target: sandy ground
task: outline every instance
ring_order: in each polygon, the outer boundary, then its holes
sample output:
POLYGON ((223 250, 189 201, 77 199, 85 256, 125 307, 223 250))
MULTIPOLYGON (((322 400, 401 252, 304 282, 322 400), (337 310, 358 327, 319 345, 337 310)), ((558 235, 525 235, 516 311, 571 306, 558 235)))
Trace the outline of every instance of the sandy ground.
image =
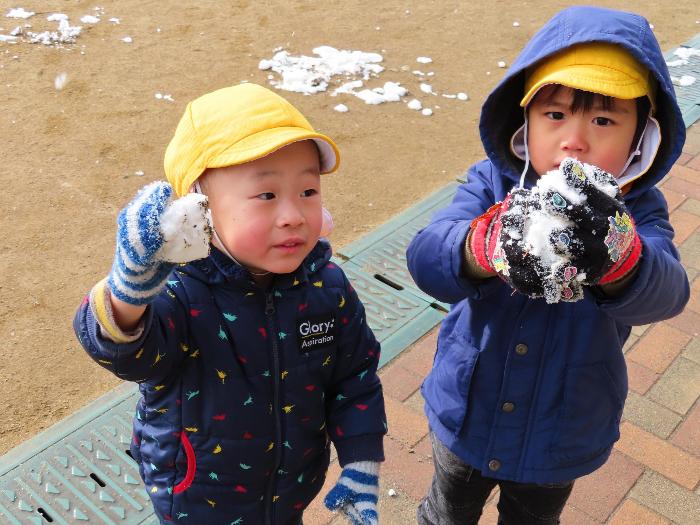
MULTIPOLYGON (((70 1, 30 0, 8 3, 0 0, 0 33, 6 34, 21 22, 4 17, 10 8, 21 6, 38 14, 27 21, 35 32, 56 27, 45 18, 54 11, 68 14, 73 25, 100 5, 102 22, 85 28, 75 43, 59 48, 23 43, 0 43, 0 189, 0 398, 4 404, 0 418, 0 454, 73 412, 119 382, 98 367, 81 351, 71 328, 72 313, 92 284, 107 272, 112 260, 115 214, 141 185, 162 177, 162 154, 187 101, 208 91, 247 80, 265 84, 268 75, 257 64, 281 45, 294 54, 308 54, 318 45, 382 53, 386 72, 368 84, 373 88, 388 80, 400 82, 435 112, 430 118, 408 109, 403 102, 370 107, 354 97, 284 93, 320 130, 335 138, 344 154, 341 171, 325 179, 324 198, 335 219, 334 243, 339 247, 357 238, 458 176, 483 154, 477 132, 480 103, 505 70, 496 66, 500 60, 510 63, 530 36, 567 1, 458 2, 439 0, 374 2, 229 1, 165 2, 137 0, 70 1), (430 82, 438 93, 467 92, 468 102, 422 94, 413 69, 435 72, 430 82), (65 71, 69 78, 64 90, 55 90, 54 78, 65 71), (332 108, 341 101, 351 107, 349 113, 337 113, 332 108), (156 92, 172 95, 174 103, 154 98, 156 92), (433 64, 417 64, 417 56, 433 57, 433 64), (121 18, 119 26, 107 21, 111 17, 121 18), (125 35, 134 38, 131 44, 120 41, 125 35)), ((639 11, 650 19, 664 50, 669 50, 700 32, 700 13, 694 0, 677 0, 671 8, 664 2, 639 0, 596 3, 639 11)))

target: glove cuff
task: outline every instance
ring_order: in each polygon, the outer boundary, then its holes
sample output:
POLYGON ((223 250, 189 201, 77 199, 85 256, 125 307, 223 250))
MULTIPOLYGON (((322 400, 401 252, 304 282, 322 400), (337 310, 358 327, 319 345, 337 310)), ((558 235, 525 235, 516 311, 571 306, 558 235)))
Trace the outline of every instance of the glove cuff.
POLYGON ((642 250, 642 244, 638 235, 635 230, 634 238, 627 251, 620 257, 615 265, 599 280, 598 285, 605 285, 614 283, 622 279, 630 273, 637 266, 642 250))
POLYGON ((475 261, 483 271, 487 271, 489 275, 494 275, 496 271, 489 258, 489 254, 493 254, 500 229, 500 222, 497 220, 501 213, 504 202, 500 202, 493 205, 483 214, 472 221, 469 238, 469 246, 475 261))

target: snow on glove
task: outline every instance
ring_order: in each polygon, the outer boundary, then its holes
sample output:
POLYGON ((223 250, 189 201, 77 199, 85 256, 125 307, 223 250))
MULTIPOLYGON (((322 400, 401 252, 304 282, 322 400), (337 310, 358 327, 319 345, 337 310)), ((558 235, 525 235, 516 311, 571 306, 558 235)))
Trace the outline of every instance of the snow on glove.
POLYGON ((377 503, 379 490, 378 481, 379 463, 371 461, 352 462, 345 466, 337 483, 325 497, 324 504, 331 511, 340 511, 347 516, 353 525, 378 525, 378 519, 377 503))
POLYGON ((561 226, 551 230, 548 240, 553 252, 569 260, 568 268, 578 274, 578 279, 585 285, 598 285, 611 283, 623 278, 635 267, 641 254, 641 243, 632 218, 624 203, 621 193, 614 176, 594 166, 568 158, 562 161, 559 169, 544 175, 539 182, 541 210, 555 220, 563 221, 561 226))
POLYGON ((547 291, 562 287, 553 282, 549 265, 537 254, 524 244, 526 220, 532 209, 537 206, 537 200, 527 189, 513 189, 503 201, 493 206, 482 215, 472 222, 472 231, 469 238, 471 252, 482 269, 496 273, 514 289, 533 298, 547 296, 547 291))
POLYGON ((159 293, 174 265, 208 256, 212 230, 210 213, 206 196, 193 193, 173 201, 173 190, 169 183, 158 181, 143 187, 133 199, 119 214, 115 258, 107 283, 112 294, 124 302, 135 305, 147 304, 159 293))

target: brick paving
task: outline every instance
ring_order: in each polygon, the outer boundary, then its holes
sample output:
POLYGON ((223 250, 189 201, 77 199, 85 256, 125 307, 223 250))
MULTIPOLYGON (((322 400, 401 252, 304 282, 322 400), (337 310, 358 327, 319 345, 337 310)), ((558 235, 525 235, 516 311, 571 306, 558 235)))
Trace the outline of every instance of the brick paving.
MULTIPOLYGON (((621 428, 621 436, 608 462, 596 472, 578 480, 562 518, 563 525, 698 525, 700 519, 700 277, 700 213, 700 121, 688 130, 688 139, 680 159, 660 186, 668 201, 678 246, 692 285, 692 296, 686 310, 674 319, 634 329, 625 349, 630 379, 630 390, 621 428)), ((382 466, 380 508, 380 517, 382 525, 404 525, 415 523, 415 508, 429 485, 432 474, 430 447, 419 388, 432 363, 437 334, 435 329, 402 353, 381 371, 387 405, 389 432, 386 442, 387 462, 382 466), (392 488, 396 495, 388 495, 392 488)), ((342 518, 325 511, 319 497, 305 514, 305 521, 313 525, 340 525, 345 523, 342 518)), ((497 493, 493 493, 485 508, 480 525, 495 525, 497 493)), ((340 468, 334 460, 326 485, 327 490, 337 478, 340 468)))

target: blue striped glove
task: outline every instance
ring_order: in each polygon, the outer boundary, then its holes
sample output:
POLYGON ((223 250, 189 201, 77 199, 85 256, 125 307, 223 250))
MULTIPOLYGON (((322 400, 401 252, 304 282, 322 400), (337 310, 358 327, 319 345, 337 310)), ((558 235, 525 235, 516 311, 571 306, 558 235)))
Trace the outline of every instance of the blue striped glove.
POLYGON ((330 510, 335 511, 339 510, 349 518, 353 525, 378 525, 378 519, 377 505, 379 488, 378 481, 379 463, 371 461, 352 462, 345 466, 337 483, 325 497, 324 504, 330 510))
POLYGON ((199 194, 190 194, 174 201, 172 185, 162 181, 156 181, 142 188, 133 199, 119 214, 115 259, 107 281, 111 293, 120 300, 133 305, 143 305, 149 303, 162 289, 175 263, 186 262, 208 256, 211 236, 211 221, 206 196, 199 194))

